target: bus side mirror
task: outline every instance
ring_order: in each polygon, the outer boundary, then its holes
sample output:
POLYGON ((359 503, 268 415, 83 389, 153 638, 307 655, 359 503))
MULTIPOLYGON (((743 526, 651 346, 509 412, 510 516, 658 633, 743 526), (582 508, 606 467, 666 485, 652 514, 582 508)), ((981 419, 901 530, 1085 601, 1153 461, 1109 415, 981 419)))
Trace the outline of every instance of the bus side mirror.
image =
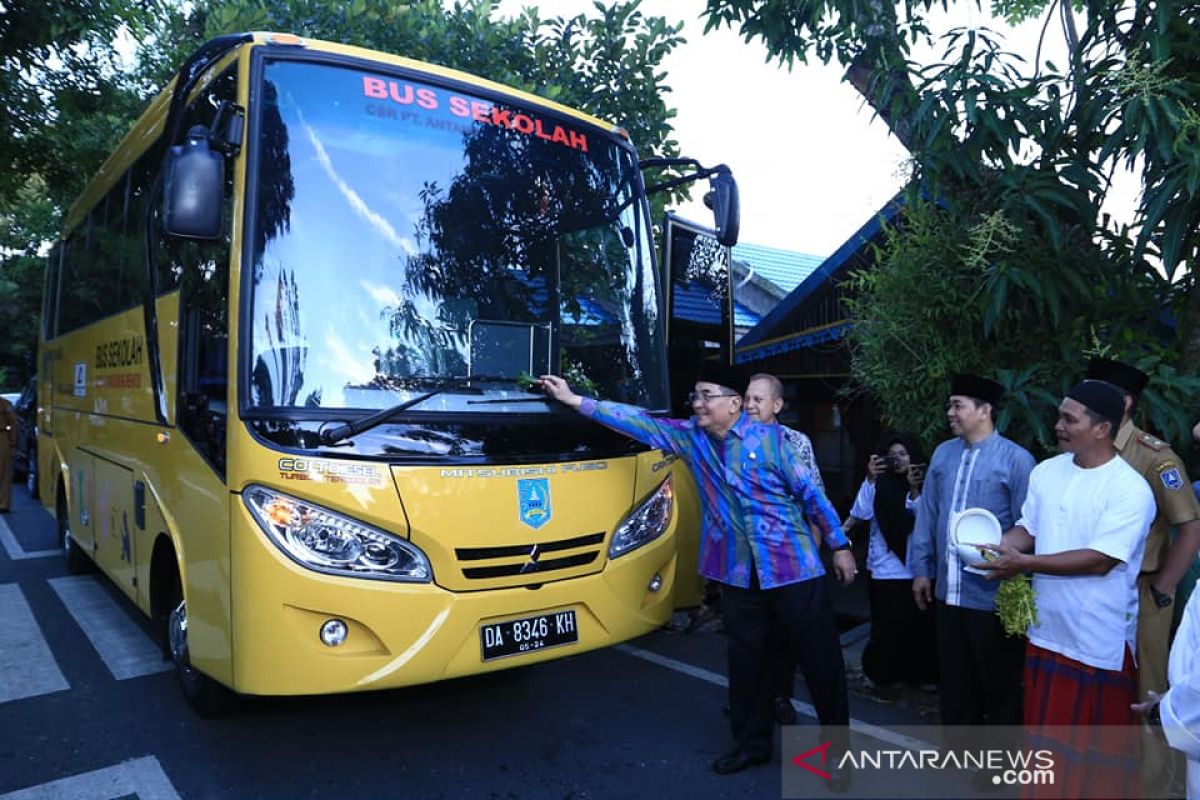
POLYGON ((224 164, 222 156, 210 149, 208 132, 203 126, 195 126, 189 130, 184 144, 169 148, 164 171, 163 208, 162 220, 165 234, 194 239, 211 240, 220 238, 224 164))
POLYGON ((736 181, 727 167, 721 166, 710 179, 710 189, 704 196, 704 204, 713 211, 716 236, 719 243, 724 246, 732 246, 737 243, 740 229, 740 209, 738 189, 736 181))

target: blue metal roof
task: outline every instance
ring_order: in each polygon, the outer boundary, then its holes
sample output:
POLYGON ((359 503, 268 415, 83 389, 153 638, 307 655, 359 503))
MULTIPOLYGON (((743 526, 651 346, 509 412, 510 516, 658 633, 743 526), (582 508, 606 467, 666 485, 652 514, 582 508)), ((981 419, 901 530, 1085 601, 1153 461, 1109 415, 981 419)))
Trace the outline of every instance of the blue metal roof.
POLYGON ((742 364, 766 359, 773 356, 841 339, 849 333, 851 325, 848 321, 838 323, 776 339, 742 349, 739 341, 735 354, 735 364, 742 364))
MULTIPOLYGON (((690 282, 681 286, 677 285, 673 287, 672 306, 672 316, 686 321, 705 324, 720 325, 722 320, 721 306, 712 296, 710 288, 696 282, 690 282)), ((735 300, 734 307, 735 327, 754 327, 760 320, 759 316, 735 300)))
POLYGON ((609 313, 606 309, 593 299, 585 297, 576 298, 580 309, 579 313, 568 312, 564 306, 562 317, 563 321, 575 325, 609 325, 617 322, 613 314, 609 313))
POLYGON ((765 278, 780 288, 785 296, 789 293, 823 263, 821 257, 803 253, 747 243, 740 243, 733 246, 731 250, 733 258, 747 264, 753 272, 765 278))
MULTIPOLYGON (((799 309, 805 300, 848 262, 853 255, 880 233, 884 225, 890 222, 903 207, 903 190, 862 226, 836 251, 808 276, 737 343, 736 364, 766 357, 755 350, 755 345, 772 338, 774 331, 799 309)), ((796 334, 771 343, 769 355, 801 348, 811 345, 810 336, 796 334)), ((839 335, 844 335, 849 326, 841 326, 837 331, 839 335)))

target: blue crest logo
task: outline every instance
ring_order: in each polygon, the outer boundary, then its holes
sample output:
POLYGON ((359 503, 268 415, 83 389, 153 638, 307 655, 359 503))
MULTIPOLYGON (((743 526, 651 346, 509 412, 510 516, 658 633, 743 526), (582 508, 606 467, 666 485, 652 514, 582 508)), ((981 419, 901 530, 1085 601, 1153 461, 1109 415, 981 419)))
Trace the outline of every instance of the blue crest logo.
POLYGON ((1177 491, 1183 488, 1184 482, 1178 468, 1172 468, 1160 473, 1160 479, 1166 489, 1173 491, 1177 491))
POLYGON ((519 517, 521 522, 535 529, 539 528, 551 520, 552 511, 548 478, 537 478, 535 479, 519 479, 517 483, 519 503, 519 517))

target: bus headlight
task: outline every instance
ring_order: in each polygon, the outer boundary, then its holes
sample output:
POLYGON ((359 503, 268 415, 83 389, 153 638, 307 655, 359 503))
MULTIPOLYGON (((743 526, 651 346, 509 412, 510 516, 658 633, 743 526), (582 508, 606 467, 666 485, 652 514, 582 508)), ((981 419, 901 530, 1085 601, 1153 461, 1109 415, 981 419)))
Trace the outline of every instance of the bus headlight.
POLYGON ((263 487, 251 485, 243 493, 243 500, 257 522, 273 543, 296 562, 310 569, 325 573, 395 581, 427 583, 432 580, 430 562, 420 549, 403 539, 324 508, 263 487))
POLYGON ((658 538, 667 530, 673 513, 674 497, 671 477, 669 475, 654 492, 635 508, 633 512, 618 525, 609 546, 609 558, 615 558, 638 548, 658 538))

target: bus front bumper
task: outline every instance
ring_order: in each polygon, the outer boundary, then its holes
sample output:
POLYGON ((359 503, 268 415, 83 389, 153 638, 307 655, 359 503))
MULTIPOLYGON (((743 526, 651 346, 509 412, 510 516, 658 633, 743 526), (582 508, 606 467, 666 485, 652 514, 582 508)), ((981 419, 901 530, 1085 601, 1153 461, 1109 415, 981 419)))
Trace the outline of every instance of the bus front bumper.
POLYGON ((672 614, 676 566, 674 532, 607 563, 599 573, 551 582, 534 589, 523 587, 452 593, 435 584, 412 584, 331 576, 311 571, 288 559, 264 537, 243 510, 232 539, 233 690, 252 695, 322 694, 394 688, 536 663, 608 646, 649 632, 663 625, 672 614), (484 660, 484 627, 497 622, 557 614, 573 610, 578 640, 484 660), (348 629, 343 643, 333 647, 321 642, 322 625, 339 619, 348 629))

